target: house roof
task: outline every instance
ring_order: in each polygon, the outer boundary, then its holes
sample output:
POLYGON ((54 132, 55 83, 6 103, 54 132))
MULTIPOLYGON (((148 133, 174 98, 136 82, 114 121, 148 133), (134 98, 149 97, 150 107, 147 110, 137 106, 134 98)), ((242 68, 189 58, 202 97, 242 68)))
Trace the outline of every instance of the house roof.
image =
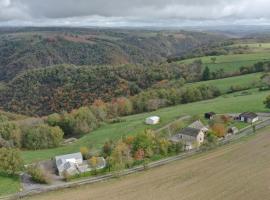
POLYGON ((201 130, 205 128, 206 128, 204 124, 199 120, 198 120, 194 122, 187 127, 196 129, 201 130))
POLYGON ((145 119, 147 120, 159 120, 161 118, 158 116, 151 116, 147 118, 145 119))
POLYGON ((259 116, 255 113, 251 112, 245 112, 239 115, 239 117, 241 117, 253 119, 259 116))
POLYGON ((57 160, 61 160, 74 159, 82 159, 82 155, 80 152, 78 153, 69 154, 58 156, 55 157, 57 163, 57 160))
POLYGON ((195 128, 187 127, 188 128, 184 128, 180 133, 180 134, 185 135, 192 136, 190 137, 195 137, 196 138, 200 132, 200 130, 195 128))
POLYGON ((78 160, 83 160, 82 155, 81 153, 72 153, 74 154, 70 154, 58 156, 55 157, 56 165, 59 171, 63 171, 64 170, 72 167, 72 163, 67 160, 71 160, 73 159, 78 160))

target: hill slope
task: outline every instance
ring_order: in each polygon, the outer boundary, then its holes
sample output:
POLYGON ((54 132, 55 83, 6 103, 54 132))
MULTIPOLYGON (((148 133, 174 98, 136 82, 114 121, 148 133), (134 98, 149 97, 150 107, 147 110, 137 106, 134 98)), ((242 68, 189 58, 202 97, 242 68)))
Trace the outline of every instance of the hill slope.
POLYGON ((219 35, 195 32, 175 31, 146 31, 91 29, 82 29, 76 28, 72 29, 64 28, 35 28, 29 29, 0 30, 0 81, 10 80, 20 73, 28 69, 43 67, 59 64, 90 65, 101 65, 105 64, 116 65, 131 63, 149 64, 154 62, 156 63, 164 61, 169 57, 176 55, 180 56, 200 46, 224 41, 224 37, 219 35))

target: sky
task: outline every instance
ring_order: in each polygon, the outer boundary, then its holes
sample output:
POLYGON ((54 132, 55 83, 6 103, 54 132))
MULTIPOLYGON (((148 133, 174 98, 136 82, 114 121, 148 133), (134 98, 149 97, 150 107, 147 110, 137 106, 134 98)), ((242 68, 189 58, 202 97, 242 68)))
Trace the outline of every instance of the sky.
POLYGON ((190 26, 232 25, 270 25, 270 0, 0 0, 0 26, 92 26, 115 27, 128 26, 133 27, 148 26, 167 27, 190 26))

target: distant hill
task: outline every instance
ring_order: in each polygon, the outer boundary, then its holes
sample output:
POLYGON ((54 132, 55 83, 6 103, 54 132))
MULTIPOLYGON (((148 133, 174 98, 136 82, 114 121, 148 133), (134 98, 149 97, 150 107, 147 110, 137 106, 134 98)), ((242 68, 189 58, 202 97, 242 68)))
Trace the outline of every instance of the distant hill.
POLYGON ((59 28, 10 28, 6 29, 2 28, 0 31, 0 81, 8 81, 14 78, 18 74, 26 70, 40 68, 60 64, 89 65, 104 65, 139 64, 147 65, 166 61, 168 57, 181 56, 199 47, 207 45, 212 45, 221 42, 225 39, 222 35, 198 32, 174 31, 157 31, 135 30, 109 30, 105 29, 59 28))

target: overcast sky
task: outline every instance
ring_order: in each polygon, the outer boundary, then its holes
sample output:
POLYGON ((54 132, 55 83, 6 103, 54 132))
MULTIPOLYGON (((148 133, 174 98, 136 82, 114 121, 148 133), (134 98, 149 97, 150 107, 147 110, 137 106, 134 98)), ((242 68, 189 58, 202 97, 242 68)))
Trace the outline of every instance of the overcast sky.
POLYGON ((0 25, 4 26, 9 25, 42 26, 134 26, 160 26, 217 25, 240 24, 247 25, 270 24, 270 0, 0 0, 0 25))

